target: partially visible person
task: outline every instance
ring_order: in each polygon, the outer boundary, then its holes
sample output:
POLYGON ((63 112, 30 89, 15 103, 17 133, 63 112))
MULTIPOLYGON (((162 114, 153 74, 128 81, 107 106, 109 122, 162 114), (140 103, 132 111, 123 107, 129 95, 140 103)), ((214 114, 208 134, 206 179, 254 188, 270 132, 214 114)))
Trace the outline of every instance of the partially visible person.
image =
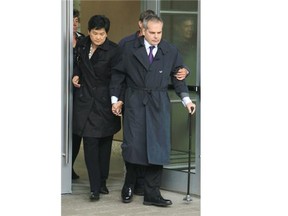
POLYGON ((79 10, 75 9, 73 9, 73 48, 75 47, 78 40, 79 39, 82 37, 85 37, 85 35, 78 31, 80 20, 80 14, 79 10))
POLYGON ((119 44, 120 47, 123 47, 126 42, 133 41, 139 37, 143 35, 143 21, 146 16, 151 15, 155 15, 155 12, 152 10, 148 9, 148 10, 142 12, 139 17, 138 24, 138 28, 139 28, 136 32, 121 39, 118 44, 119 44))
MULTIPOLYGON (((75 48, 78 41, 84 38, 85 36, 85 35, 78 31, 78 29, 80 21, 80 13, 77 9, 73 9, 73 65, 74 67, 77 61, 77 52, 75 48)), ((79 175, 75 172, 74 168, 74 164, 79 152, 81 144, 82 137, 77 135, 73 133, 72 136, 72 179, 74 180, 79 178, 79 175)), ((73 94, 75 92, 74 88, 73 90, 73 94)))
MULTIPOLYGON (((127 42, 136 40, 139 37, 143 35, 143 21, 146 16, 151 15, 155 15, 155 12, 152 10, 148 9, 148 10, 142 12, 139 17, 138 24, 138 28, 139 28, 136 32, 121 39, 119 43, 118 43, 120 47, 124 47, 125 43, 127 42)), ((139 168, 134 170, 135 172, 135 184, 133 188, 133 193, 137 195, 143 196, 144 194, 144 172, 145 170, 140 167, 139 168)), ((129 195, 128 197, 122 197, 123 200, 127 200, 131 199, 129 195)), ((131 195, 132 197, 132 192, 131 195)))
POLYGON ((145 170, 144 179, 144 205, 167 206, 172 204, 171 200, 163 198, 160 191, 161 181, 163 166, 169 164, 171 147, 170 140, 170 102, 168 94, 168 85, 170 79, 178 96, 181 98, 189 113, 194 114, 196 106, 190 99, 188 89, 184 80, 178 80, 175 76, 178 70, 184 66, 184 64, 180 54, 176 47, 162 39, 163 20, 156 15, 149 15, 143 20, 144 36, 139 37, 134 41, 127 42, 124 46, 122 58, 118 65, 112 69, 112 76, 110 86, 111 94, 112 112, 117 116, 121 114, 121 110, 124 102, 125 110, 123 113, 123 134, 122 155, 127 167, 125 179, 121 193, 123 202, 128 203, 132 201, 132 197, 133 187, 135 183, 135 169, 141 168, 145 170), (124 89, 125 93, 124 101, 120 97, 124 89))
POLYGON ((74 122, 73 127, 73 132, 77 135, 83 137, 84 156, 89 178, 90 190, 90 199, 92 202, 100 199, 99 193, 106 194, 110 193, 105 183, 109 175, 111 151, 113 135, 119 131, 121 127, 121 118, 112 114, 109 90, 109 85, 111 77, 111 68, 117 64, 121 51, 118 45, 108 39, 108 34, 110 27, 110 21, 107 17, 100 15, 93 15, 88 22, 88 36, 77 43, 76 47, 78 58, 77 63, 74 69, 73 74, 72 82, 75 88, 76 88, 74 102, 73 118, 74 122))

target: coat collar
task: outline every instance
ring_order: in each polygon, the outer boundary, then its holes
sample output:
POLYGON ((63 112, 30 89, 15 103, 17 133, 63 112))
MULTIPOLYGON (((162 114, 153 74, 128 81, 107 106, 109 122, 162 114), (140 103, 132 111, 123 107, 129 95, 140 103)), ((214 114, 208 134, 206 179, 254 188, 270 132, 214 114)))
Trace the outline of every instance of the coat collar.
POLYGON ((106 39, 103 44, 102 44, 99 46, 97 47, 99 48, 106 51, 109 50, 109 40, 107 37, 106 39))
MULTIPOLYGON (((90 47, 91 43, 91 40, 89 36, 86 36, 85 39, 81 40, 80 44, 78 45, 82 46, 91 48, 90 47)), ((98 50, 98 48, 107 51, 105 50, 109 50, 109 40, 107 37, 103 44, 97 47, 98 50)))
MULTIPOLYGON (((134 43, 134 49, 133 53, 135 56, 139 61, 144 66, 147 71, 150 66, 149 61, 144 43, 144 36, 140 36, 142 37, 137 38, 134 43)), ((156 60, 159 59, 160 56, 163 55, 167 54, 169 50, 168 43, 165 41, 163 40, 162 39, 158 45, 158 50, 154 59, 156 60)))
MULTIPOLYGON (((158 51, 160 50, 164 56, 168 51, 169 49, 168 50, 168 45, 166 41, 162 39, 158 45, 158 51)), ((145 49, 144 40, 144 36, 141 36, 140 38, 139 36, 137 40, 135 40, 134 47, 135 48, 137 49, 143 46, 145 49)))

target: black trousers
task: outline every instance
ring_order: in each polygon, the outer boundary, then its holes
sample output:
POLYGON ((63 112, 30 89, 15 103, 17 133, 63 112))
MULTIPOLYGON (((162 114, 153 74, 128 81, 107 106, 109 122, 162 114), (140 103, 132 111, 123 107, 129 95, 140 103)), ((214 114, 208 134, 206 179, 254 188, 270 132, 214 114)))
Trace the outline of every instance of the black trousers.
POLYGON ((129 168, 129 174, 133 180, 133 183, 131 183, 131 187, 133 185, 132 189, 144 189, 144 179, 146 167, 134 164, 133 168, 130 164, 132 163, 125 162, 125 166, 127 171, 129 168))
POLYGON ((99 191, 101 185, 105 185, 109 174, 110 162, 111 151, 113 135, 108 137, 101 138, 89 137, 83 137, 84 147, 84 156, 87 169, 89 178, 90 186, 90 191, 97 192, 99 191))
POLYGON ((73 166, 76 159, 78 155, 80 149, 81 141, 82 137, 75 134, 73 134, 72 139, 72 169, 73 171, 73 166))
POLYGON ((136 188, 140 189, 144 188, 144 181, 145 171, 145 167, 141 166, 143 167, 138 167, 138 169, 136 169, 136 180, 134 188, 135 190, 136 188))
POLYGON ((126 161, 125 163, 126 165, 126 174, 125 178, 124 187, 132 187, 133 190, 137 177, 137 170, 140 169, 144 175, 144 199, 146 200, 150 200, 153 198, 161 196, 160 190, 161 182, 161 178, 163 169, 163 165, 151 165, 147 166, 135 164, 130 163, 126 161))

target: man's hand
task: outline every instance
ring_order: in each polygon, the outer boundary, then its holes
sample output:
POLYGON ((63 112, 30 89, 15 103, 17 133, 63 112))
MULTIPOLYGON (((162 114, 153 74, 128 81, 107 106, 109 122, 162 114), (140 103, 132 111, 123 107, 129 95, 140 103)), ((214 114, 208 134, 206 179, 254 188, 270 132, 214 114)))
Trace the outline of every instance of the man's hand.
POLYGON ((118 101, 118 102, 112 104, 112 113, 117 116, 122 116, 122 109, 123 103, 122 101, 118 101))
POLYGON ((188 110, 188 111, 192 116, 194 114, 196 110, 196 106, 193 102, 189 102, 186 106, 188 110))
POLYGON ((175 76, 178 80, 182 80, 185 79, 189 72, 188 71, 186 68, 182 68, 180 69, 179 69, 177 73, 176 72, 175 76))
POLYGON ((79 76, 75 75, 77 76, 75 76, 72 78, 72 82, 74 86, 74 87, 79 88, 80 88, 81 85, 79 84, 80 78, 79 80, 79 76))

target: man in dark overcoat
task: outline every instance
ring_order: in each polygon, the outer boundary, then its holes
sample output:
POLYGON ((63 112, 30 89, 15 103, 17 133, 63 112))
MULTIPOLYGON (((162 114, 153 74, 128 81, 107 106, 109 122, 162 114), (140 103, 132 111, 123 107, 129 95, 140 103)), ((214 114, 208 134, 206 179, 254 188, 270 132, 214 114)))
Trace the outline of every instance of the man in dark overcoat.
POLYGON ((119 115, 122 102, 119 99, 125 86, 125 98, 124 102, 125 110, 123 119, 123 135, 122 154, 125 161, 128 165, 126 175, 125 182, 121 193, 123 202, 127 203, 132 201, 133 185, 135 181, 135 177, 131 171, 138 166, 145 166, 145 171, 144 200, 143 204, 148 205, 165 206, 172 205, 171 201, 163 198, 159 190, 161 181, 161 177, 163 166, 169 164, 170 150, 170 103, 167 87, 171 78, 176 94, 181 97, 183 103, 192 115, 195 111, 196 106, 189 97, 189 92, 184 80, 178 80, 174 75, 183 65, 182 59, 176 47, 163 40, 162 35, 163 22, 161 18, 156 15, 150 15, 145 18, 143 23, 144 29, 144 37, 140 37, 134 41, 125 43, 121 60, 112 71, 112 76, 110 86, 112 105, 112 110, 115 115, 119 115), (152 54, 153 60, 149 59, 152 54))
MULTIPOLYGON (((143 29, 144 31, 143 24, 144 18, 149 15, 155 15, 155 12, 152 10, 148 9, 148 10, 142 12, 139 17, 138 24, 139 30, 130 35, 127 36, 121 39, 118 44, 119 44, 120 47, 123 47, 125 43, 136 40, 137 38, 142 36, 143 34, 143 29)), ((137 167, 140 169, 135 169, 136 173, 136 179, 133 192, 134 192, 134 194, 143 196, 144 194, 144 171, 142 167, 137 167)), ((180 80, 185 79, 189 72, 186 68, 180 68, 177 72, 175 76, 180 80)))

